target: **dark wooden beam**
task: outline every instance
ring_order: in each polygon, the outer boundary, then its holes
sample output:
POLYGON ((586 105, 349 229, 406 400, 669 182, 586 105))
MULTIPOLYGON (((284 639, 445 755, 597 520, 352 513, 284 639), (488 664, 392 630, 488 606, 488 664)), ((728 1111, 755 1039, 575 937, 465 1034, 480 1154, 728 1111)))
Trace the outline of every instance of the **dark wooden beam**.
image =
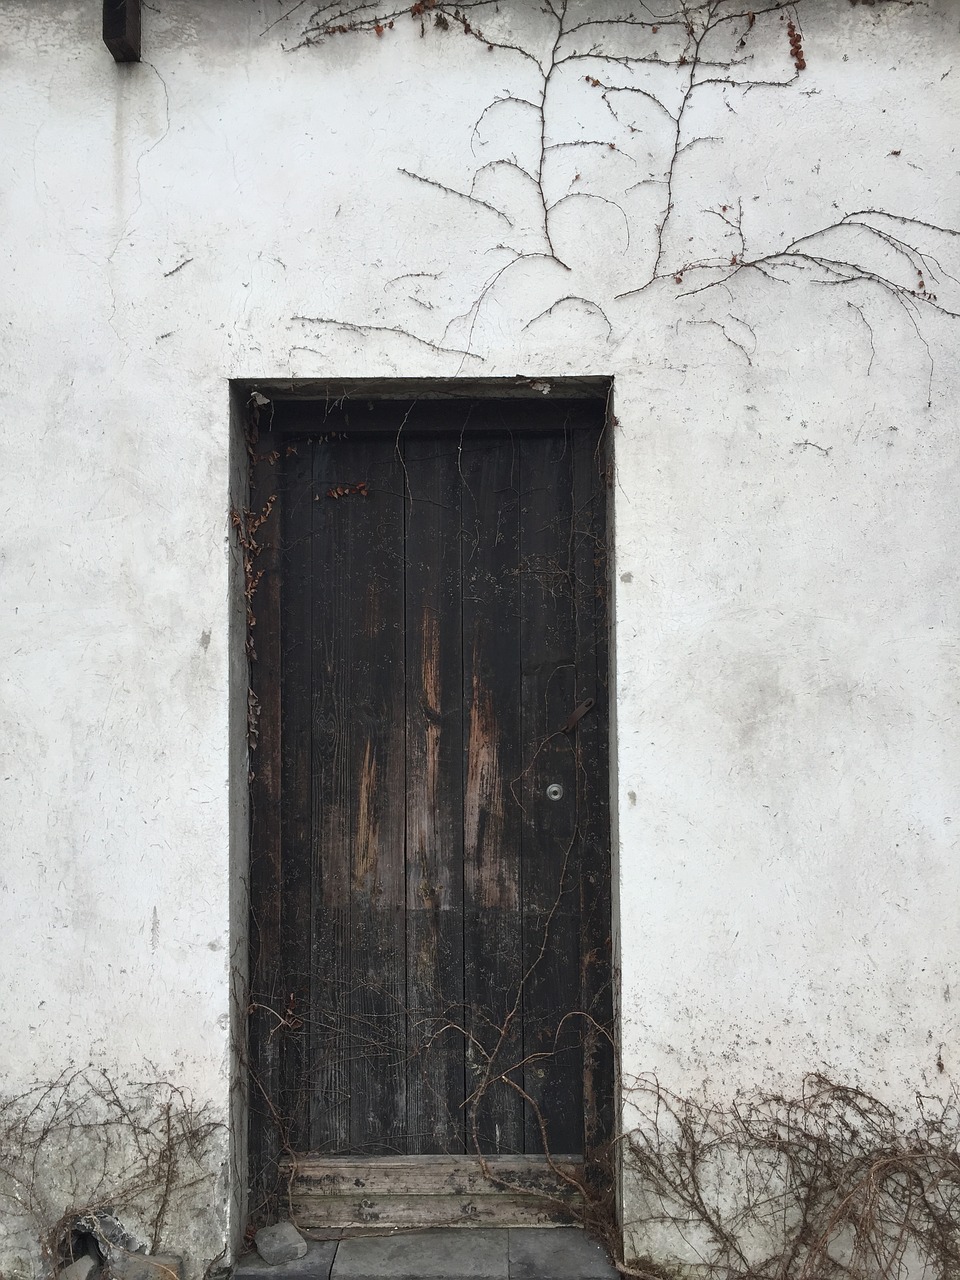
POLYGON ((141 52, 141 7, 140 0, 103 0, 102 39, 116 62, 135 62, 140 60, 141 52))

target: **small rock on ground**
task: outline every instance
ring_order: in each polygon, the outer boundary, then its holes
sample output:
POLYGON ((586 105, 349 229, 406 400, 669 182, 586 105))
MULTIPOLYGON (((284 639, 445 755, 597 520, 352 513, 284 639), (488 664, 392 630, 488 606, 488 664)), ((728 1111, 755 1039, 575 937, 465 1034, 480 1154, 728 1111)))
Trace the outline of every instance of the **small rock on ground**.
POLYGON ((307 1251, 303 1257, 283 1264, 281 1268, 275 1268, 264 1262, 256 1251, 251 1251, 239 1260, 233 1272, 234 1280, 294 1280, 328 1280, 338 1245, 338 1241, 309 1241, 307 1251))
POLYGON ((280 1222, 260 1229, 255 1236, 255 1244, 257 1251, 265 1262, 273 1266, 280 1265, 304 1257, 307 1251, 307 1243, 296 1228, 291 1222, 280 1222))

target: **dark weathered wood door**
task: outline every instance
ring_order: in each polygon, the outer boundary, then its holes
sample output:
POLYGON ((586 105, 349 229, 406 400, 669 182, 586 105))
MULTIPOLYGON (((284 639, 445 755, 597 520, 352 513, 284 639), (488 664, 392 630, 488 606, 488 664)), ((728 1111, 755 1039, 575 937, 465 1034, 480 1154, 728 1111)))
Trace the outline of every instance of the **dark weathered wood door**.
POLYGON ((596 1150, 608 1129, 611 1085, 605 546, 601 404, 431 403, 274 406, 270 432, 257 441, 253 509, 273 505, 257 532, 261 577, 253 599, 257 738, 253 761, 251 1046, 254 1150, 264 1165, 282 1150, 343 1155, 577 1154, 596 1150))

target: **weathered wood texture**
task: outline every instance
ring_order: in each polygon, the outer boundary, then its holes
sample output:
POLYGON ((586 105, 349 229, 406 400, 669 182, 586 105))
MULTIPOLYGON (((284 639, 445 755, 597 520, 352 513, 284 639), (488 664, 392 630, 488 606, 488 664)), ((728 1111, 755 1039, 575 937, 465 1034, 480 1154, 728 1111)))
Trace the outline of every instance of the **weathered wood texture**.
POLYGON ((408 492, 406 507, 406 786, 407 970, 409 1025, 407 1152, 436 1153, 461 1150, 465 1041, 460 1027, 464 1002, 463 876, 460 855, 463 826, 463 791, 460 781, 463 735, 460 514, 460 483, 457 439, 448 435, 414 439, 404 445, 408 492))
POLYGON ((510 435, 465 438, 459 457, 462 479, 461 531, 465 738, 463 755, 464 825, 463 843, 465 1028, 468 1066, 465 1109, 468 1147, 494 1153, 523 1151, 523 1100, 516 1088, 522 1060, 521 811, 510 785, 523 772, 518 734, 520 631, 519 602, 519 442, 510 435))
POLYGON ((255 686, 263 710, 254 793, 252 1066, 262 1101, 254 1116, 252 1142, 261 1163, 295 1151, 372 1156, 543 1153, 596 1151, 611 1132, 609 851, 606 789, 605 498, 598 449, 602 412, 596 405, 432 404, 338 408, 275 406, 271 458, 257 467, 257 499, 273 484, 279 495, 257 599, 255 686), (596 705, 569 733, 561 728, 586 698, 596 705))
MULTIPOLYGON (((314 968, 325 985, 321 996, 310 1003, 311 1057, 330 1081, 313 1089, 309 1099, 311 1149, 383 1152, 401 1150, 405 1140, 406 988, 405 892, 404 575, 402 468, 391 441, 339 441, 314 445, 314 576, 304 586, 313 601, 313 660, 310 701, 314 708, 313 781, 314 880, 321 885, 313 921, 314 968)), ((288 940, 301 955, 309 933, 288 940)))
POLYGON ((491 1157, 483 1162, 469 1157, 423 1156, 366 1160, 305 1157, 285 1161, 282 1167, 290 1188, 290 1210, 298 1225, 307 1230, 373 1228, 387 1229, 417 1226, 541 1226, 568 1222, 580 1202, 576 1185, 582 1177, 582 1165, 574 1157, 562 1156, 550 1159, 523 1157, 491 1157))
POLYGON ((576 747, 574 737, 559 731, 579 702, 597 693, 592 671, 586 688, 576 662, 575 572, 576 542, 572 519, 572 441, 565 435, 554 434, 526 440, 522 458, 522 542, 520 550, 522 695, 519 722, 524 769, 518 788, 522 809, 524 1019, 524 1088, 531 1101, 525 1111, 525 1150, 543 1150, 544 1133, 548 1150, 582 1150, 582 1071, 578 1009, 580 844, 578 826, 576 747), (550 799, 549 787, 563 788, 560 799, 550 799), (564 1021, 557 995, 571 1016, 564 1021))

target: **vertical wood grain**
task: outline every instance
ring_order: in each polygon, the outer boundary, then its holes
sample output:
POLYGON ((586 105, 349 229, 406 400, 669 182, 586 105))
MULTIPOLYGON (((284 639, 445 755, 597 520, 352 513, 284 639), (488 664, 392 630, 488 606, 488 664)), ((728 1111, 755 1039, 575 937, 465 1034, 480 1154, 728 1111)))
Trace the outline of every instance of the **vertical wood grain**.
POLYGON ((544 1126, 549 1151, 579 1151, 582 1144, 581 1021, 575 1015, 579 1002, 579 881, 581 845, 578 824, 577 770, 573 742, 559 730, 577 704, 579 687, 574 590, 572 463, 573 444, 566 432, 523 436, 521 451, 520 589, 521 593, 521 691, 520 724, 523 770, 519 791, 522 800, 523 948, 524 984, 523 1015, 524 1089, 533 1102, 525 1108, 525 1152, 542 1152, 544 1126), (546 790, 552 783, 563 788, 562 798, 551 801, 546 790))
POLYGON ((520 630, 519 587, 519 465, 517 444, 511 433, 466 437, 459 454, 462 483, 463 631, 464 765, 464 980, 467 1009, 467 1098, 482 1087, 482 1097, 467 1106, 472 1140, 484 1151, 501 1154, 523 1151, 522 1099, 502 1076, 521 1082, 522 958, 520 931, 520 807, 510 786, 520 773, 518 722, 520 630))
POLYGON ((408 481, 405 505, 406 562, 407 910, 408 994, 409 1014, 408 1151, 412 1153, 455 1153, 464 1150, 463 926, 462 663, 460 545, 460 482, 456 436, 417 437, 403 444, 408 481))
POLYGON ((401 1151, 405 1124, 404 1072, 405 1044, 404 816, 402 472, 391 441, 332 441, 318 445, 314 478, 320 544, 314 590, 314 635, 317 648, 314 733, 316 874, 321 884, 314 924, 314 961, 319 1002, 314 1012, 315 1058, 329 1063, 315 1113, 315 1143, 335 1150, 401 1151), (354 491, 332 498, 331 490, 350 489, 363 482, 369 496, 354 491))
POLYGON ((280 600, 280 763, 282 783, 279 800, 282 852, 279 1007, 276 1013, 285 1020, 272 1031, 282 1050, 277 1111, 289 1120, 285 1138, 296 1149, 309 1140, 308 1111, 311 1072, 310 1031, 312 976, 309 949, 302 944, 311 931, 313 880, 311 825, 312 775, 312 620, 313 499, 311 443, 307 440, 282 445, 275 469, 281 481, 279 570, 282 584, 280 600))

